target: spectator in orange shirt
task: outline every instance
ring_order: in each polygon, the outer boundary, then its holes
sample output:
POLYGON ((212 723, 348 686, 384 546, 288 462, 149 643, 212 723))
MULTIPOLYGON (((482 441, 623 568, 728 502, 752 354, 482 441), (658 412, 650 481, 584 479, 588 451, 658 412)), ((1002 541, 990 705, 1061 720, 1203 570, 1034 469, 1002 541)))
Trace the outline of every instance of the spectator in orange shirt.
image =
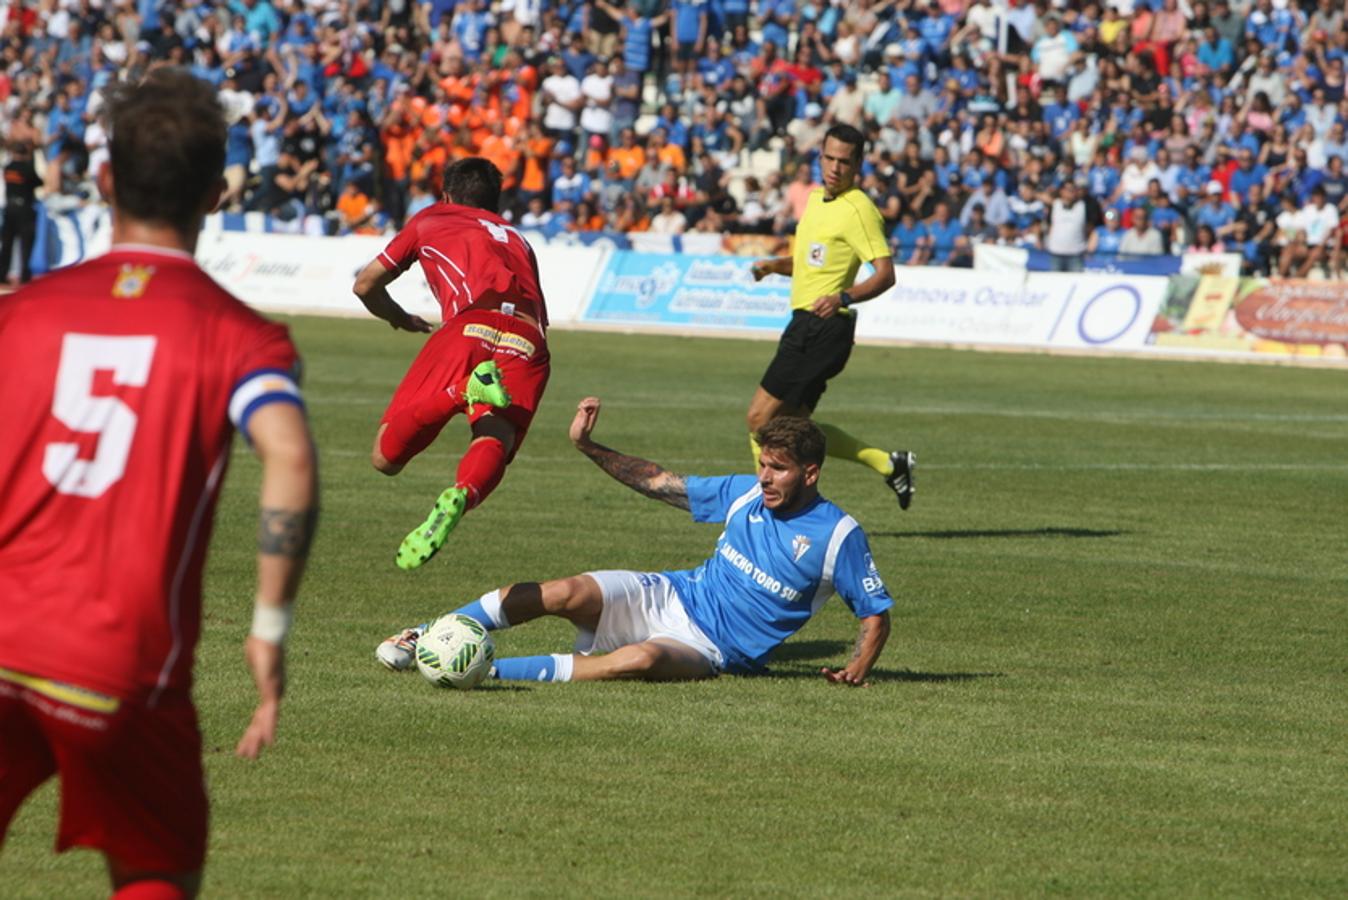
POLYGON ((667 135, 664 129, 658 127, 653 129, 648 138, 648 148, 647 155, 656 159, 664 166, 672 169, 681 174, 686 170, 686 159, 682 148, 667 141, 667 135))
POLYGON ((636 141, 635 131, 631 128, 624 128, 620 134, 618 146, 612 148, 609 153, 609 163, 617 163, 617 174, 620 179, 627 182, 634 182, 637 175, 645 164, 646 158, 646 152, 636 141))
POLYGON ((410 185, 409 170, 412 160, 413 149, 421 132, 420 126, 413 118, 405 94, 400 91, 400 95, 390 103, 389 108, 381 124, 380 138, 383 145, 385 170, 383 205, 396 225, 400 227, 405 215, 408 193, 410 185))
POLYGON ((503 175, 503 190, 513 190, 519 183, 519 166, 521 154, 515 149, 513 139, 505 134, 504 124, 498 119, 490 124, 487 135, 482 141, 478 153, 492 162, 503 175))
POLYGON ((351 180, 346 183, 336 205, 337 212, 340 214, 343 231, 358 234, 378 234, 379 230, 373 222, 379 211, 378 204, 361 191, 357 181, 351 180))
POLYGON ((523 147, 523 165, 520 183, 520 202, 527 205, 533 196, 545 196, 547 188, 547 174, 554 145, 553 140, 545 135, 539 122, 535 120, 530 122, 528 129, 528 136, 523 147))

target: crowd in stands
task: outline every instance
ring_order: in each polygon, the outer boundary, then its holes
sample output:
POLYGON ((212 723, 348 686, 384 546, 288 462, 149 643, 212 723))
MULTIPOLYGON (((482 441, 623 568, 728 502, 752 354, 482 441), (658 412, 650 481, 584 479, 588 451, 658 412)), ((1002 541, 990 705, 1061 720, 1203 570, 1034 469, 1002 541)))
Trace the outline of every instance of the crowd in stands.
POLYGON ((860 182, 881 208, 896 255, 902 263, 969 265, 976 241, 1039 248, 1071 265, 1085 253, 1174 254, 1197 249, 1239 253, 1248 273, 1333 275, 1347 264, 1339 220, 1348 207, 1345 71, 1348 49, 1343 0, 631 0, 292 0, 8 0, 0 45, 4 143, 11 156, 37 149, 48 194, 86 194, 108 139, 100 111, 105 90, 157 64, 181 65, 216 85, 230 119, 225 207, 282 217, 325 215, 338 231, 390 230, 436 199, 442 167, 458 157, 481 154, 503 170, 509 216, 522 225, 549 231, 790 233, 818 176, 817 156, 826 129, 839 122, 860 126, 869 139, 860 182))

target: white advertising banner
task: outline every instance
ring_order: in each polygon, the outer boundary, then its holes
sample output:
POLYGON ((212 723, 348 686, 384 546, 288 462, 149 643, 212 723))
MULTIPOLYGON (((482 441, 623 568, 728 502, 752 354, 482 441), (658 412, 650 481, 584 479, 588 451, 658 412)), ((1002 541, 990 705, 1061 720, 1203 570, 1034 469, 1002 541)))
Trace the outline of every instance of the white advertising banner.
MULTIPOLYGON (((229 290, 258 309, 286 312, 364 315, 364 309, 351 290, 356 274, 386 246, 389 238, 380 236, 315 237, 237 232, 202 233, 196 253, 200 265, 229 290)), ((602 247, 543 247, 536 247, 543 288, 552 323, 564 323, 576 319, 591 293, 609 251, 602 247)), ((408 311, 433 321, 439 319, 439 309, 419 267, 415 265, 389 287, 390 294, 408 311)))
POLYGON ((929 268, 902 268, 898 274, 899 283, 884 296, 859 306, 857 338, 963 344, 992 344, 1043 347, 1142 349, 1165 296, 1167 280, 1161 277, 1043 273, 1017 274, 929 268))

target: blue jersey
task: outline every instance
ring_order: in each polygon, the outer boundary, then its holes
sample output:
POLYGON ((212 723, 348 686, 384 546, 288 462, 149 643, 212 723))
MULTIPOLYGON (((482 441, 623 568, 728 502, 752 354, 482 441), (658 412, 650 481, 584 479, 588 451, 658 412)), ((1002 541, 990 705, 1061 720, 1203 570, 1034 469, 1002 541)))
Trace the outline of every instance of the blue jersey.
POLYGON ((800 512, 780 517, 764 505, 760 487, 753 476, 687 477, 687 492, 694 521, 726 523, 712 556, 695 570, 663 573, 672 581, 689 616, 724 654, 727 670, 742 672, 760 670, 771 652, 802 627, 836 590, 858 618, 881 614, 893 605, 873 561, 865 535, 856 521, 822 496, 800 512))

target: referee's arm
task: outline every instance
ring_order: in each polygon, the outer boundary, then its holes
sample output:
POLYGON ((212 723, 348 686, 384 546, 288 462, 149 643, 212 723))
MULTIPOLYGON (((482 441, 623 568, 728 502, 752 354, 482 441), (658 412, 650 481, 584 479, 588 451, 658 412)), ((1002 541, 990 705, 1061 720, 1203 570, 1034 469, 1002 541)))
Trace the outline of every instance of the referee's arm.
POLYGON ((847 306, 872 299, 888 290, 895 282, 895 270, 892 256, 874 258, 870 263, 874 270, 870 277, 843 292, 832 293, 819 297, 811 307, 811 311, 821 318, 829 318, 843 308, 843 294, 847 293, 847 306))
POLYGON ((751 267, 751 274, 756 282, 770 274, 775 274, 790 277, 794 272, 793 256, 784 256, 755 261, 751 267))

